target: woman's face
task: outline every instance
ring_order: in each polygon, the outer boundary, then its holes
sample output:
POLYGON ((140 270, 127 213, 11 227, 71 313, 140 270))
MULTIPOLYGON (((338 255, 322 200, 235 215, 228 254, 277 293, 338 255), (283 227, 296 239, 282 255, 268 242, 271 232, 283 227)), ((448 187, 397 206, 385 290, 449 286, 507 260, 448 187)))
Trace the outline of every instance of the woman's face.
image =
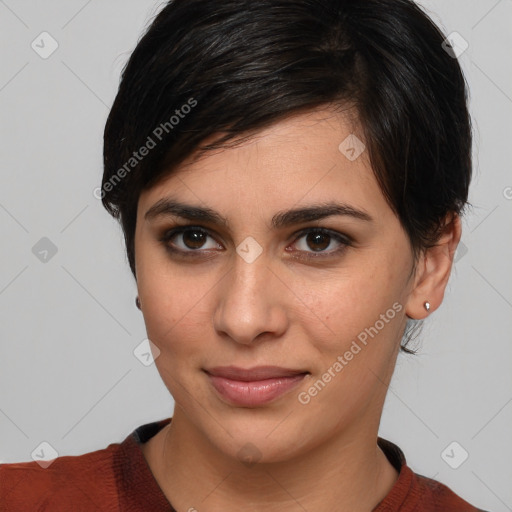
POLYGON ((274 461, 286 460, 331 439, 351 439, 377 430, 383 403, 405 325, 407 301, 413 286, 413 260, 409 241, 399 221, 386 202, 369 165, 367 150, 357 157, 359 148, 350 137, 353 129, 347 118, 326 109, 291 117, 259 133, 257 137, 239 147, 208 153, 198 161, 187 160, 176 172, 140 196, 135 237, 136 269, 139 295, 149 338, 160 350, 155 362, 162 379, 176 401, 174 416, 228 456, 274 461), (246 374, 235 371, 264 366, 279 367, 246 374), (188 230, 171 234, 171 230, 184 227, 188 230))

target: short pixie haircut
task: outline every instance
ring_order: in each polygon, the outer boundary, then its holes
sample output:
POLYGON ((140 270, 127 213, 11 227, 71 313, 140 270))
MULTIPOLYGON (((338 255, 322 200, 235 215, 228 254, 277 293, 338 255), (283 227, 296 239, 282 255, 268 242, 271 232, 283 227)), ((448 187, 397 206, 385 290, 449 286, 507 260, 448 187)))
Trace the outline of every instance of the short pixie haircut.
POLYGON ((355 112, 376 178, 387 201, 408 235, 415 259, 420 251, 436 244, 448 213, 460 214, 466 205, 472 172, 471 151, 471 123, 467 105, 467 86, 459 64, 441 32, 417 4, 408 0, 171 0, 163 7, 136 46, 122 73, 119 89, 104 130, 104 172, 101 190, 102 205, 122 223, 130 269, 136 279, 134 239, 139 194, 169 175, 185 158, 214 149, 231 147, 288 116, 324 106, 355 112), (208 145, 200 145, 206 138, 224 131, 224 135, 208 145))

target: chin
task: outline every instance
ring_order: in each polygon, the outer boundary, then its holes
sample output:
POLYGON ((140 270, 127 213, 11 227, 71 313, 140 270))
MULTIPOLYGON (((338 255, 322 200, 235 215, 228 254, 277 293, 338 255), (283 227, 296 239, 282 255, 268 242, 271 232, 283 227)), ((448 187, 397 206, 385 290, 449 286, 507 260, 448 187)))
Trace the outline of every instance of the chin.
POLYGON ((208 425, 203 425, 204 432, 214 446, 228 457, 236 459, 249 466, 259 463, 277 463, 286 461, 294 458, 301 452, 305 451, 307 442, 304 436, 306 429, 302 428, 296 417, 288 426, 284 420, 288 413, 282 412, 277 415, 275 410, 273 414, 261 415, 262 410, 238 409, 231 415, 222 414, 222 426, 208 419, 208 425), (294 427, 290 430, 290 425, 294 427))

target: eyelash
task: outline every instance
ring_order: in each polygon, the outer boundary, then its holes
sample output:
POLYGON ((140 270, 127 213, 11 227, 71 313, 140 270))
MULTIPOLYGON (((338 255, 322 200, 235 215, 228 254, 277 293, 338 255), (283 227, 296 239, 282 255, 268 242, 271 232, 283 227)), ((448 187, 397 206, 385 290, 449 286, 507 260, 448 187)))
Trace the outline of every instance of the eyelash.
MULTIPOLYGON (((314 252, 304 251, 298 251, 306 254, 306 256, 299 256, 299 258, 312 260, 319 258, 324 258, 338 256, 345 251, 348 247, 352 246, 353 240, 346 235, 324 228, 306 228, 295 234, 292 244, 296 244, 300 239, 310 234, 319 234, 328 236, 342 245, 339 248, 334 250, 314 252)), ((185 257, 205 257, 205 250, 201 249, 194 249, 184 250, 173 247, 168 243, 176 236, 188 232, 198 232, 215 239, 208 230, 199 226, 181 226, 166 231, 159 239, 167 251, 174 255, 179 255, 185 257)), ((211 249, 207 249, 206 251, 211 251, 211 249)))

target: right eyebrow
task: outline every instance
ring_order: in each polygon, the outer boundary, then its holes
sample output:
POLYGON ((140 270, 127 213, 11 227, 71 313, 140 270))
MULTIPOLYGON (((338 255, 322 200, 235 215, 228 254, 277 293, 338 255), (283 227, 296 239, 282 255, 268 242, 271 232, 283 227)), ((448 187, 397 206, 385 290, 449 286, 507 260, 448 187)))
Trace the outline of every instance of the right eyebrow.
POLYGON ((207 222, 222 225, 226 227, 228 226, 228 221, 215 211, 207 207, 200 207, 181 203, 170 198, 163 198, 158 201, 145 213, 144 218, 149 221, 162 216, 164 217, 171 216, 181 217, 190 220, 207 222))

